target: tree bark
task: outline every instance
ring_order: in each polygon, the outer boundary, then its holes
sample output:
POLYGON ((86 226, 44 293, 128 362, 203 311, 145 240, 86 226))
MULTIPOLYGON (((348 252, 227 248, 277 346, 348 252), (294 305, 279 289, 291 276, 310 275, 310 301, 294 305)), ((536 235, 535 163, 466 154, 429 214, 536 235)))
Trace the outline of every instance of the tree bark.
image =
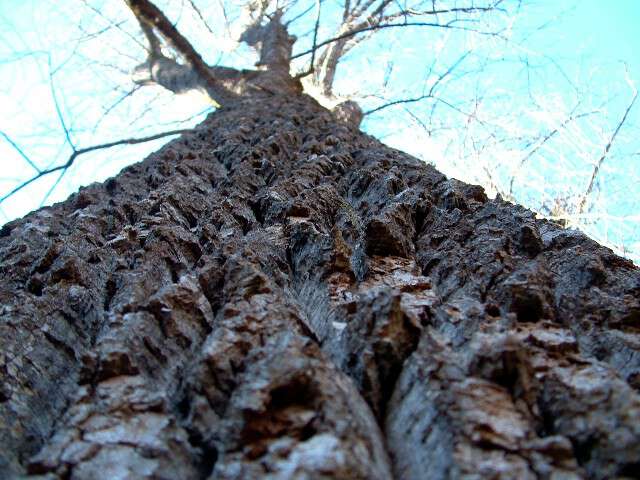
POLYGON ((103 184, 93 184, 63 202, 6 225, 0 232, 0 373, 0 476, 43 475, 47 478, 351 478, 374 479, 638 477, 640 470, 640 271, 583 235, 534 218, 531 212, 498 199, 488 200, 481 188, 448 179, 427 164, 384 145, 337 118, 305 95, 279 95, 257 90, 226 104, 197 128, 103 184))

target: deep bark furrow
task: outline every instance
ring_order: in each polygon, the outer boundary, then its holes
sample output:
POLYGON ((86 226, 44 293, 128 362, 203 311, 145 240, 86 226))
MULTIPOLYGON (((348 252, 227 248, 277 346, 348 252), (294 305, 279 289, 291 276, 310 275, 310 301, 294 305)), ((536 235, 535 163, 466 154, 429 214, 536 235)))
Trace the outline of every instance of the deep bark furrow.
POLYGON ((456 478, 462 475, 503 478, 548 478, 553 476, 605 478, 632 473, 640 452, 639 270, 583 236, 534 219, 531 213, 497 199, 489 200, 480 188, 448 179, 427 164, 383 145, 337 119, 306 96, 253 96, 216 111, 198 128, 101 185, 91 185, 63 203, 36 212, 2 229, 0 271, 7 280, 0 288, 1 370, 0 413, 1 471, 8 475, 29 472, 71 478, 122 475, 135 478, 456 478))

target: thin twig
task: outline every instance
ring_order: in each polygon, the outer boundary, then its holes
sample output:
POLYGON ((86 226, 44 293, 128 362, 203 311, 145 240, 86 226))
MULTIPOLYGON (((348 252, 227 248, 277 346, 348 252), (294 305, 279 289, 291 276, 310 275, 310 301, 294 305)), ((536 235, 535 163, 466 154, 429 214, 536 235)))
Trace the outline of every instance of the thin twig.
POLYGON ((427 98, 431 98, 433 96, 430 94, 426 94, 417 97, 401 99, 389 102, 384 104, 380 106, 367 111, 363 113, 363 116, 366 116, 387 108, 393 106, 401 104, 414 103, 422 100, 427 98))
MULTIPOLYGON (((199 18, 204 25, 207 30, 213 35, 215 36, 214 32, 207 22, 203 15, 201 11, 194 2, 193 0, 189 0, 189 3, 191 7, 196 13, 199 18)), ((225 19, 226 17, 226 11, 225 13, 225 19)))
POLYGON ((565 120, 562 124, 551 131, 540 140, 520 161, 514 174, 510 180, 508 195, 512 197, 513 191, 514 181, 525 162, 535 154, 538 150, 544 146, 544 144, 557 134, 560 130, 565 128, 570 123, 583 117, 597 113, 597 110, 586 112, 576 115, 572 115, 565 120))
POLYGON ((87 8, 93 11, 110 25, 113 25, 116 29, 120 30, 123 34, 130 38, 131 40, 145 50, 145 47, 135 36, 130 33, 124 28, 121 25, 121 23, 117 23, 110 19, 105 16, 100 9, 97 8, 92 5, 86 0, 81 0, 87 8))
POLYGON ((47 192, 41 201, 39 207, 42 207, 45 203, 51 194, 55 189, 58 185, 68 170, 70 168, 68 167, 62 170, 60 174, 56 180, 47 192))
POLYGON ((439 84, 457 68, 466 58, 472 51, 467 51, 442 74, 438 76, 436 80, 432 85, 428 93, 422 95, 417 97, 392 101, 370 110, 362 114, 365 116, 369 115, 384 109, 398 104, 413 103, 420 101, 427 98, 433 98, 435 94, 435 90, 439 84))
POLYGON ((56 94, 54 85, 51 61, 50 56, 48 61, 49 71, 49 80, 51 92, 52 97, 57 115, 64 132, 66 140, 74 152, 76 150, 74 145, 70 137, 70 133, 67 127, 59 105, 56 94))
POLYGON ((294 55, 290 58, 295 59, 310 54, 315 50, 324 46, 355 35, 364 32, 389 28, 406 27, 431 27, 469 31, 481 35, 501 37, 500 33, 494 32, 485 32, 470 28, 458 26, 452 24, 456 20, 452 20, 451 22, 443 24, 442 23, 424 22, 406 22, 394 24, 384 24, 367 26, 351 30, 345 33, 319 43, 315 47, 294 55))
POLYGON ((311 54, 311 58, 308 70, 297 75, 296 74, 296 78, 301 78, 306 76, 314 72, 315 57, 317 49, 317 39, 320 22, 321 10, 321 4, 320 0, 315 0, 316 12, 316 19, 314 27, 313 41, 313 45, 311 54))
POLYGON ((583 213, 586 203, 587 198, 591 193, 600 169, 612 146, 618 133, 625 122, 629 113, 636 101, 638 96, 638 91, 629 79, 628 81, 634 92, 632 99, 626 109, 621 119, 618 123, 607 144, 604 149, 603 153, 594 166, 589 182, 585 191, 581 197, 581 199, 578 205, 577 214, 579 215, 583 213))
POLYGON ((27 163, 39 173, 42 171, 35 165, 35 164, 24 152, 8 135, 1 131, 0 130, 0 135, 2 135, 7 141, 20 155, 27 163))
POLYGON ((315 8, 315 5, 311 5, 304 10, 293 18, 289 20, 284 23, 285 27, 289 27, 291 24, 299 19, 315 8))
POLYGON ((101 123, 109 114, 115 108, 141 88, 141 85, 133 85, 135 86, 123 95, 119 97, 116 101, 107 108, 106 108, 101 116, 93 127, 93 133, 95 133, 101 123))

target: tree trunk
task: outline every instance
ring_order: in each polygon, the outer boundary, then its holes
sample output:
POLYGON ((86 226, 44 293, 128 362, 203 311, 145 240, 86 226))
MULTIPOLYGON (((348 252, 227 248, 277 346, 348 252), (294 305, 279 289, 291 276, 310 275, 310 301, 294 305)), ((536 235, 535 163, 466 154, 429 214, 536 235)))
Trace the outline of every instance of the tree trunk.
POLYGON ((500 199, 488 200, 481 188, 449 179, 417 159, 388 147, 339 120, 307 96, 256 92, 219 109, 197 128, 103 184, 89 186, 59 205, 39 210, 1 229, 0 392, 0 471, 2 476, 46 474, 51 478, 293 478, 432 479, 449 478, 588 478, 637 477, 640 470, 640 271, 578 232, 566 231, 500 199))

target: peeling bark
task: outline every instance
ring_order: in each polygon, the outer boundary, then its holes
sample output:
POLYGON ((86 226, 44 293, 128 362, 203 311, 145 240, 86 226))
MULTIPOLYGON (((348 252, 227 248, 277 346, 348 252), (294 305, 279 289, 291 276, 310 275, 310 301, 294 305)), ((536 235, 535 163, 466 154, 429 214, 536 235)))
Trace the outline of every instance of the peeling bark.
POLYGON ((398 478, 606 478, 638 476, 640 452, 640 271, 583 235, 534 218, 531 212, 498 199, 488 200, 481 188, 450 180, 426 164, 366 136, 303 95, 271 95, 257 90, 228 103, 195 129, 103 184, 93 184, 59 204, 44 208, 3 227, 0 233, 0 372, 0 471, 3 477, 41 475, 51 478, 398 478))

